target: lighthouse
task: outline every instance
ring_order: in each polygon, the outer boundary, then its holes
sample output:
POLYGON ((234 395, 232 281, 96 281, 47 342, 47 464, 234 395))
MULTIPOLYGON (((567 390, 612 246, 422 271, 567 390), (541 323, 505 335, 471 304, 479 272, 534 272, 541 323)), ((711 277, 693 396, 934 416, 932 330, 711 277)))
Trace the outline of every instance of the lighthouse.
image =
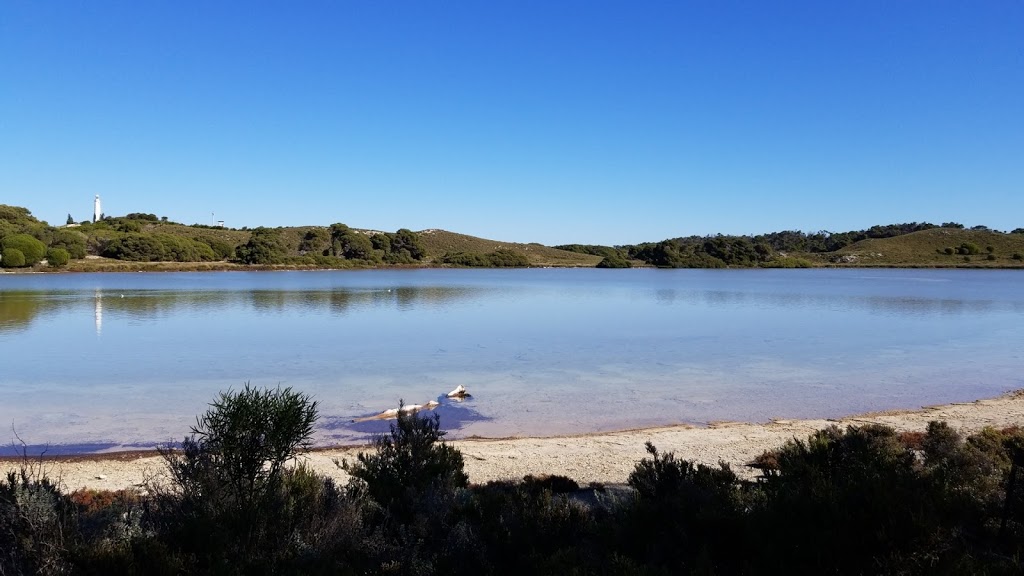
POLYGON ((100 197, 97 193, 94 200, 94 210, 93 223, 98 222, 101 218, 102 213, 101 210, 101 204, 100 197))

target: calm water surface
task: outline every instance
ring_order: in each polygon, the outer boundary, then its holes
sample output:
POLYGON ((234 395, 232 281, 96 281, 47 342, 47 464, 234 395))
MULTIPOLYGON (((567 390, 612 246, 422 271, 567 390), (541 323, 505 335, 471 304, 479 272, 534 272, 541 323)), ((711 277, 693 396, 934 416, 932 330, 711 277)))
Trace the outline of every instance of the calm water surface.
POLYGON ((546 435, 720 420, 765 420, 775 417, 829 417, 877 409, 904 408, 993 396, 1024 385, 1021 369, 1024 339, 1024 274, 1012 271, 893 270, 601 270, 529 269, 218 273, 0 275, 0 443, 10 446, 11 425, 28 445, 51 445, 50 453, 144 447, 181 438, 218 391, 245 385, 290 386, 311 393, 321 405, 320 444, 351 442, 383 429, 381 423, 353 424, 350 420, 405 403, 424 403, 463 383, 475 395, 470 401, 440 407, 443 425, 455 436, 546 435))

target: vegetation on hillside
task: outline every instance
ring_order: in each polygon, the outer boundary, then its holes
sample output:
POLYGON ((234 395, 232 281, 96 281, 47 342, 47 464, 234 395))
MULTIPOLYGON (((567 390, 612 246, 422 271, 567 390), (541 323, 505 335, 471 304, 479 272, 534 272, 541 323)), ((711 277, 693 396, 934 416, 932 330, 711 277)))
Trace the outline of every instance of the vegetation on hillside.
POLYGON ((34 218, 26 208, 0 205, 0 267, 13 268, 37 266, 53 248, 67 251, 67 261, 59 251, 49 266, 79 270, 206 270, 239 267, 346 268, 396 265, 476 267, 574 266, 622 269, 638 265, 671 268, 866 266, 1021 267, 1024 263, 1024 228, 1005 233, 978 226, 968 229, 956 222, 895 224, 842 233, 786 231, 750 236, 689 236, 633 245, 613 246, 571 244, 556 246, 500 242, 439 230, 385 232, 355 229, 340 223, 319 227, 232 229, 196 224, 186 226, 152 214, 135 213, 56 228, 34 218), (102 261, 81 262, 89 255, 102 257, 102 261))
POLYGON ((0 480, 0 574, 767 574, 1016 574, 1024 553, 1024 491, 1020 487, 1024 431, 987 429, 965 438, 942 422, 931 422, 925 432, 899 433, 878 425, 830 427, 766 453, 751 464, 763 472, 756 481, 742 480, 726 465, 709 466, 681 459, 647 444, 648 457, 638 462, 625 487, 580 486, 570 478, 545 476, 470 485, 460 451, 444 443, 439 420, 406 413, 354 463, 342 462, 351 479, 342 487, 304 467, 301 459, 317 417, 316 403, 291 389, 245 390, 221 394, 180 447, 163 449, 169 483, 148 483, 146 492, 80 490, 67 495, 41 464, 26 460, 20 472, 0 480))
POLYGON ((824 231, 813 233, 786 231, 750 236, 694 236, 616 247, 571 244, 556 247, 568 251, 602 256, 602 267, 620 267, 623 262, 638 261, 655 267, 678 268, 774 267, 782 268, 854 265, 895 266, 1019 266, 1024 257, 1024 235, 1019 228, 1005 234, 980 225, 969 229, 953 221, 939 225, 915 222, 872 227, 865 230, 836 233, 824 231))

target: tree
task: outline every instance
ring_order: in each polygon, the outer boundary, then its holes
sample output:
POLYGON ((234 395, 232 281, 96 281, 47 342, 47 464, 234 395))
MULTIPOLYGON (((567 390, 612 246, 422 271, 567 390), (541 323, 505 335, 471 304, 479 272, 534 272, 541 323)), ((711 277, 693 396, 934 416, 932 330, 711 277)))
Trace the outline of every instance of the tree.
POLYGON ((16 249, 22 253, 25 261, 24 265, 30 266, 34 265, 40 261, 45 257, 46 249, 46 245, 31 235, 23 233, 5 237, 0 242, 0 246, 4 249, 16 249))
POLYGON ((136 233, 129 233, 110 241, 102 251, 103 256, 117 259, 133 261, 166 261, 168 257, 164 244, 157 238, 150 234, 136 233))
POLYGON ((298 248, 300 254, 305 254, 309 253, 318 254, 322 254, 330 241, 330 232, 323 228, 314 228, 307 231, 300 242, 298 248))
POLYGON ((222 260, 230 258, 234 256, 235 248, 231 243, 212 236, 203 236, 197 239, 211 248, 216 260, 222 260))
POLYGON ((418 235, 410 230, 404 228, 399 230, 391 237, 391 252, 395 254, 401 254, 404 250, 413 260, 420 260, 426 256, 426 251, 422 244, 418 235))
POLYGON ((62 248, 49 248, 46 254, 46 258, 50 267, 62 267, 67 265, 70 259, 68 251, 62 248))
POLYGON ((19 250, 15 248, 3 248, 1 257, 0 258, 0 265, 6 268, 24 267, 26 261, 23 253, 19 250))
POLYGON ((74 224, 74 220, 70 213, 67 216, 66 224, 69 225, 74 224))
POLYGON ((278 230, 262 227, 257 227, 251 231, 251 236, 247 243, 237 248, 236 252, 238 259, 247 264, 274 264, 279 262, 285 257, 285 248, 284 243, 278 230))
POLYGON ((335 223, 330 226, 331 255, 348 259, 376 260, 372 241, 364 234, 354 231, 345 224, 335 223))
POLYGON ((87 253, 86 236, 80 232, 72 230, 56 230, 50 242, 50 248, 61 248, 67 251, 72 259, 81 259, 85 257, 87 253))

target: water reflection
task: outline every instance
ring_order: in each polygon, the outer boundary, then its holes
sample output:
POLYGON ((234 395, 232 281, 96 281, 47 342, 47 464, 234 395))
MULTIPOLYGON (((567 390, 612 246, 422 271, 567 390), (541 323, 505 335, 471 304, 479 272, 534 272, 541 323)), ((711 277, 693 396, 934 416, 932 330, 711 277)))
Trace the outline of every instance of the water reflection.
POLYGON ((748 306, 761 308, 802 309, 859 310, 877 314, 920 315, 955 315, 999 312, 1003 311, 1018 313, 1024 312, 1024 302, 915 297, 911 296, 866 296, 841 294, 765 293, 718 290, 682 290, 661 288, 653 292, 654 300, 661 305, 689 304, 711 308, 734 308, 748 306))
POLYGON ((36 318, 70 309, 87 308, 92 313, 97 336, 102 334, 104 316, 140 320, 160 319, 184 312, 204 314, 232 308, 248 309, 260 313, 284 313, 292 311, 326 312, 334 314, 345 314, 353 310, 372 307, 391 307, 403 312, 425 306, 443 306, 484 296, 490 291, 484 288, 428 287, 306 291, 278 290, 228 291, 141 291, 109 292, 94 290, 92 294, 31 291, 0 291, 0 333, 25 330, 36 318))
POLYGON ((94 320, 96 335, 101 337, 102 331, 102 320, 103 308, 102 299, 103 297, 101 292, 98 289, 94 294, 94 320))

